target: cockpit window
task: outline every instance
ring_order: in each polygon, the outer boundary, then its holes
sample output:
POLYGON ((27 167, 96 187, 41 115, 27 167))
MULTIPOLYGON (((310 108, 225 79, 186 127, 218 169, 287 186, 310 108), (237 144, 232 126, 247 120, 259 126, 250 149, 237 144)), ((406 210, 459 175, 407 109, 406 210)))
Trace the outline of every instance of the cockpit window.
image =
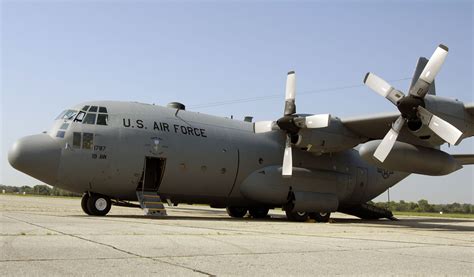
POLYGON ((56 120, 61 119, 68 119, 68 120, 73 118, 77 113, 77 111, 75 110, 66 110, 62 112, 56 119, 56 120))
POLYGON ((94 124, 106 126, 108 125, 108 119, 107 108, 105 107, 93 106, 87 105, 82 108, 82 110, 77 113, 77 111, 71 110, 66 111, 61 114, 60 116, 65 116, 66 112, 71 111, 73 112, 71 118, 75 117, 74 122, 81 122, 84 124, 94 124))
POLYGON ((86 113, 82 111, 80 112, 79 112, 74 121, 75 122, 82 122, 84 118, 85 114, 86 113))
POLYGON ((97 118, 97 125, 107 125, 108 115, 106 114, 99 114, 97 118))
POLYGON ((96 114, 94 113, 88 113, 85 117, 83 121, 83 124, 95 124, 96 118, 96 114))

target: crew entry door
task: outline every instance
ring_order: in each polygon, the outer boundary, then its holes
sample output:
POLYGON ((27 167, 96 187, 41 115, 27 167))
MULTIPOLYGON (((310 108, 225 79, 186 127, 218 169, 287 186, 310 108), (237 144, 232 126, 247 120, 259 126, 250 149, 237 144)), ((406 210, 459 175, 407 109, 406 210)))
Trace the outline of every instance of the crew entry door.
POLYGON ((165 169, 166 159, 162 158, 150 157, 145 157, 145 167, 143 177, 143 185, 142 189, 145 191, 158 191, 160 185, 162 181, 165 169))

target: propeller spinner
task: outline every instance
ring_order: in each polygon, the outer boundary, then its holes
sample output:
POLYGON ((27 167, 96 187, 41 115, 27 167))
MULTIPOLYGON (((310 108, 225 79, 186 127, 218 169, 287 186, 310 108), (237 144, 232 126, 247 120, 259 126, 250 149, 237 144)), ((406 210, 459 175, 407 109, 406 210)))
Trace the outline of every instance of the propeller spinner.
POLYGON ((262 121, 254 123, 254 133, 263 133, 275 130, 281 130, 286 132, 286 139, 282 169, 282 177, 291 177, 292 175, 293 162, 292 155, 292 139, 294 140, 301 129, 308 128, 323 128, 329 126, 330 116, 329 114, 324 114, 301 117, 296 114, 296 106, 295 102, 296 88, 296 77, 294 71, 289 71, 287 77, 285 95, 285 102, 284 115, 276 121, 262 121))
POLYGON ((445 141, 451 144, 455 144, 463 134, 456 127, 436 116, 426 109, 424 99, 429 90, 431 84, 440 70, 448 54, 448 47, 440 44, 431 57, 416 82, 411 82, 415 85, 411 87, 407 96, 402 92, 396 89, 383 79, 372 73, 368 72, 364 79, 364 83, 375 92, 384 97, 397 106, 401 114, 399 118, 392 124, 392 127, 386 135, 374 153, 374 157, 382 162, 386 159, 394 145, 402 128, 406 122, 411 122, 420 123, 425 125, 445 141))

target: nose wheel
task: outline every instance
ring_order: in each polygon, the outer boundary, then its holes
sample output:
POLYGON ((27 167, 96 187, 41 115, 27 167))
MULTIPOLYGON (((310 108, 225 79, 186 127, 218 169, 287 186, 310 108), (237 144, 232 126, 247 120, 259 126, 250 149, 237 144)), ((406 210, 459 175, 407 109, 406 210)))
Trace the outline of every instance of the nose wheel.
POLYGON ((85 193, 82 198, 81 201, 81 206, 84 212, 89 215, 98 216, 104 216, 110 211, 111 207, 111 202, 110 198, 104 195, 97 194, 93 193, 85 193))

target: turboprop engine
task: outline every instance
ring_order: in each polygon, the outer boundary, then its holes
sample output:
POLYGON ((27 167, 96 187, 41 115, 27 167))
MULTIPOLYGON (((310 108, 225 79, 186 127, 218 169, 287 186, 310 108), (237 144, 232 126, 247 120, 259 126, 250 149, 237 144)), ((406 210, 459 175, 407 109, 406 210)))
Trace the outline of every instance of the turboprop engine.
POLYGON ((440 150, 436 149, 417 146, 402 142, 396 141, 390 153, 382 163, 373 156, 379 146, 382 142, 382 140, 373 140, 361 145, 359 149, 359 154, 366 162, 389 170, 416 173, 425 175, 438 176, 449 174, 462 168, 461 164, 449 154, 440 150))

